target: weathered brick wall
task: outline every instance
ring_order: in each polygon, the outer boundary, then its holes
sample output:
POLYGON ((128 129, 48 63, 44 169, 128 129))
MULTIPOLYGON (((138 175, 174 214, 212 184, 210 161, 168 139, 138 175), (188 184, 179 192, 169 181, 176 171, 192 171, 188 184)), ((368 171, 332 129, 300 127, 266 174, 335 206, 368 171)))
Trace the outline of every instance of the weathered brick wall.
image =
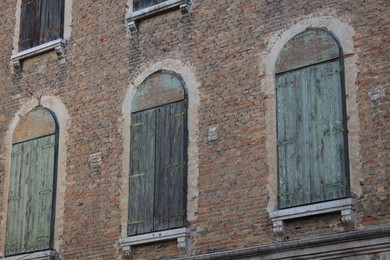
MULTIPOLYGON (((188 224, 193 231, 192 252, 197 254, 271 243, 274 239, 267 209, 269 196, 268 183, 270 173, 267 158, 266 136, 267 110, 265 103, 271 97, 259 87, 266 74, 260 67, 259 53, 266 52, 270 37, 278 35, 303 19, 320 16, 332 16, 352 26, 355 30, 353 55, 357 58, 356 96, 358 108, 360 150, 359 154, 362 195, 354 195, 359 200, 357 228, 390 224, 389 160, 390 132, 389 107, 390 57, 389 47, 390 29, 390 4, 387 0, 261 1, 238 0, 232 1, 196 0, 190 16, 184 16, 177 10, 148 19, 139 24, 139 34, 130 36, 124 20, 126 10, 125 1, 118 3, 103 0, 73 1, 72 12, 72 32, 65 59, 59 59, 53 52, 26 60, 21 73, 13 73, 10 61, 13 43, 16 5, 13 1, 7 0, 0 3, 0 27, 0 137, 5 140, 8 127, 21 105, 33 96, 58 96, 64 104, 70 117, 67 142, 66 188, 64 214, 64 231, 61 238, 60 255, 62 259, 113 259, 119 257, 118 239, 121 235, 121 216, 128 213, 120 211, 121 179, 127 173, 122 171, 123 139, 121 125, 124 96, 135 77, 157 62, 167 59, 176 59, 191 67, 200 85, 199 132, 199 150, 198 211, 197 218, 188 224), (207 127, 217 125, 218 139, 212 142, 207 140, 207 127), (101 153, 101 164, 91 164, 90 155, 101 153)), ((338 214, 290 221, 286 225, 290 240, 306 237, 345 231, 338 214)), ((175 243, 165 242, 152 245, 135 247, 134 259, 172 258, 180 254, 175 243)), ((0 197, 3 193, 7 142, 2 141, 0 163, 0 197)), ((4 204, 0 208, 4 215, 4 204)), ((4 217, 0 223, 4 226, 4 217)))

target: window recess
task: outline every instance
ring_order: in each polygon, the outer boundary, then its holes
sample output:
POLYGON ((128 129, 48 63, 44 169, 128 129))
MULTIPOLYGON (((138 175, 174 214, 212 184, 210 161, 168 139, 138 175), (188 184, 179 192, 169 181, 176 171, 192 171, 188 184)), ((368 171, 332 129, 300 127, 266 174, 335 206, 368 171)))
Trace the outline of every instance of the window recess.
POLYGON ((138 32, 137 23, 144 19, 146 19, 156 15, 176 9, 180 9, 183 14, 187 14, 190 10, 191 0, 133 0, 133 6, 132 11, 129 11, 126 15, 126 21, 128 25, 131 32, 136 33, 138 32))
POLYGON ((21 69, 21 62, 25 59, 53 50, 55 50, 58 56, 63 56, 65 52, 65 48, 66 42, 63 38, 64 28, 64 10, 65 0, 21 0, 20 26, 19 35, 18 52, 11 57, 15 70, 20 71, 21 69))

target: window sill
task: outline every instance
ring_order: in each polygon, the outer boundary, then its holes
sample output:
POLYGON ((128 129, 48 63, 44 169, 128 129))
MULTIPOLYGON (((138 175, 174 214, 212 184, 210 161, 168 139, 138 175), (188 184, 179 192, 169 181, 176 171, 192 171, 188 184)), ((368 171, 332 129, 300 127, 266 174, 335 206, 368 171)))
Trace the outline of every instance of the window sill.
POLYGON ((176 239, 178 244, 178 247, 181 252, 188 252, 189 238, 192 231, 188 228, 181 228, 169 230, 150 233, 122 238, 119 241, 120 246, 127 256, 131 254, 131 247, 135 246, 140 245, 158 242, 176 239))
POLYGON ((20 259, 27 260, 31 259, 38 260, 50 260, 57 259, 58 257, 58 253, 55 251, 57 250, 46 250, 44 251, 36 252, 25 254, 18 255, 5 257, 4 259, 7 260, 16 260, 20 259))
POLYGON ((276 236, 280 238, 284 239, 285 235, 284 221, 298 218, 329 213, 337 212, 341 213, 341 221, 349 226, 354 227, 355 225, 355 211, 356 201, 351 198, 346 198, 348 199, 343 199, 325 202, 302 206, 279 210, 274 211, 269 213, 269 217, 273 224, 273 230, 276 236))
POLYGON ((161 13, 169 11, 173 9, 179 9, 181 10, 183 14, 185 14, 189 13, 190 4, 190 0, 169 0, 158 4, 132 12, 126 14, 126 21, 129 27, 131 32, 135 33, 138 31, 136 22, 153 16, 161 13))
POLYGON ((21 71, 21 62, 26 59, 31 57, 36 56, 49 51, 55 50, 57 55, 60 57, 63 57, 65 53, 66 40, 62 39, 58 39, 53 41, 22 51, 17 53, 11 56, 11 59, 13 64, 16 71, 21 71))

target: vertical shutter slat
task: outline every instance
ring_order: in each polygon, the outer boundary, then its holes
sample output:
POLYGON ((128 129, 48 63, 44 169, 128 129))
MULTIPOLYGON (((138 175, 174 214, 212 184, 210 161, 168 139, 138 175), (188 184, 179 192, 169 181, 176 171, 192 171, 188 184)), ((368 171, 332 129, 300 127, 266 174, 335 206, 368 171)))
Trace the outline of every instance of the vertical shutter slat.
POLYGON ((62 37, 63 32, 64 4, 64 0, 55 0, 57 1, 49 0, 41 0, 40 19, 39 42, 41 44, 55 40, 62 37))
POLYGON ((158 126, 156 136, 156 169, 155 192, 155 210, 154 227, 155 231, 160 230, 164 230, 183 226, 185 217, 185 210, 184 191, 186 167, 186 160, 184 144, 185 132, 185 102, 181 101, 160 107, 156 109, 156 125, 158 126))
POLYGON ((39 44, 40 19, 40 10, 41 0, 22 0, 21 10, 20 23, 19 49, 21 51, 28 49, 35 46, 39 44))
POLYGON ((41 147, 45 144, 54 144, 56 135, 52 135, 13 145, 12 167, 11 172, 7 224, 6 245, 5 254, 10 255, 50 249, 52 238, 53 199, 54 193, 54 171, 55 145, 50 146, 49 150, 44 151, 41 147), (51 191, 43 196, 40 193, 42 186, 51 191))
POLYGON ((145 233, 153 231, 153 221, 154 189, 155 154, 155 114, 154 110, 148 110, 132 114, 131 131, 131 152, 130 167, 129 190, 129 200, 128 235, 133 235, 145 233))
POLYGON ((276 76, 277 87, 278 169, 279 208, 283 208, 335 199, 342 198, 348 195, 348 179, 346 166, 345 134, 344 130, 342 98, 342 90, 340 72, 340 61, 331 61, 281 74, 276 76), (290 142, 295 134, 295 142, 290 142), (290 83, 295 82, 295 87, 290 83))

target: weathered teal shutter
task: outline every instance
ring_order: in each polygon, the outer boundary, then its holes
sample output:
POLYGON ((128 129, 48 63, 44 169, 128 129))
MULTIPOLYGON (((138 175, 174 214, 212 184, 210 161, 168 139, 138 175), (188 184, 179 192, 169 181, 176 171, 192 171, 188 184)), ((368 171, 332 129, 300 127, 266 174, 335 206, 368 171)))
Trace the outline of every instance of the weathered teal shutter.
POLYGON ((173 74, 166 72, 159 72, 151 75, 138 87, 132 102, 130 165, 128 236, 181 227, 185 224, 186 214, 186 203, 187 145, 187 124, 185 91, 181 80, 173 74))
POLYGON ((55 190, 54 184, 55 176, 55 168, 56 141, 55 134, 48 136, 16 144, 13 145, 8 205, 7 226, 5 251, 5 255, 12 255, 50 249, 52 245, 53 225, 53 213, 55 190))
POLYGON ((40 12, 41 0, 22 0, 21 6, 20 27, 19 51, 22 51, 33 47, 39 44, 39 36, 40 16, 40 12))
POLYGON ((131 143, 129 189, 128 235, 133 235, 145 233, 153 231, 154 197, 155 162, 155 113, 154 109, 144 111, 132 114, 131 125, 131 143))
POLYGON ((287 42, 280 52, 276 65, 276 93, 277 127, 278 179, 278 208, 284 208, 336 199, 349 196, 349 189, 347 153, 347 130, 345 116, 344 91, 342 83, 342 70, 341 51, 337 42, 333 36, 324 30, 316 29, 308 29, 287 42))
POLYGON ((282 208, 323 201, 346 197, 349 192, 345 166, 345 153, 344 140, 346 132, 344 128, 345 124, 343 117, 342 94, 340 62, 336 60, 277 75, 276 79, 277 85, 277 127, 279 187, 279 207, 282 208))
POLYGON ((184 100, 179 102, 166 105, 156 109, 156 159, 155 198, 154 229, 155 231, 175 228, 184 226, 185 214, 185 192, 186 170, 185 136, 186 108, 184 100))
POLYGON ((52 41, 57 39, 62 38, 63 31, 64 9, 64 0, 41 0, 40 24, 39 43, 41 44, 52 41))

